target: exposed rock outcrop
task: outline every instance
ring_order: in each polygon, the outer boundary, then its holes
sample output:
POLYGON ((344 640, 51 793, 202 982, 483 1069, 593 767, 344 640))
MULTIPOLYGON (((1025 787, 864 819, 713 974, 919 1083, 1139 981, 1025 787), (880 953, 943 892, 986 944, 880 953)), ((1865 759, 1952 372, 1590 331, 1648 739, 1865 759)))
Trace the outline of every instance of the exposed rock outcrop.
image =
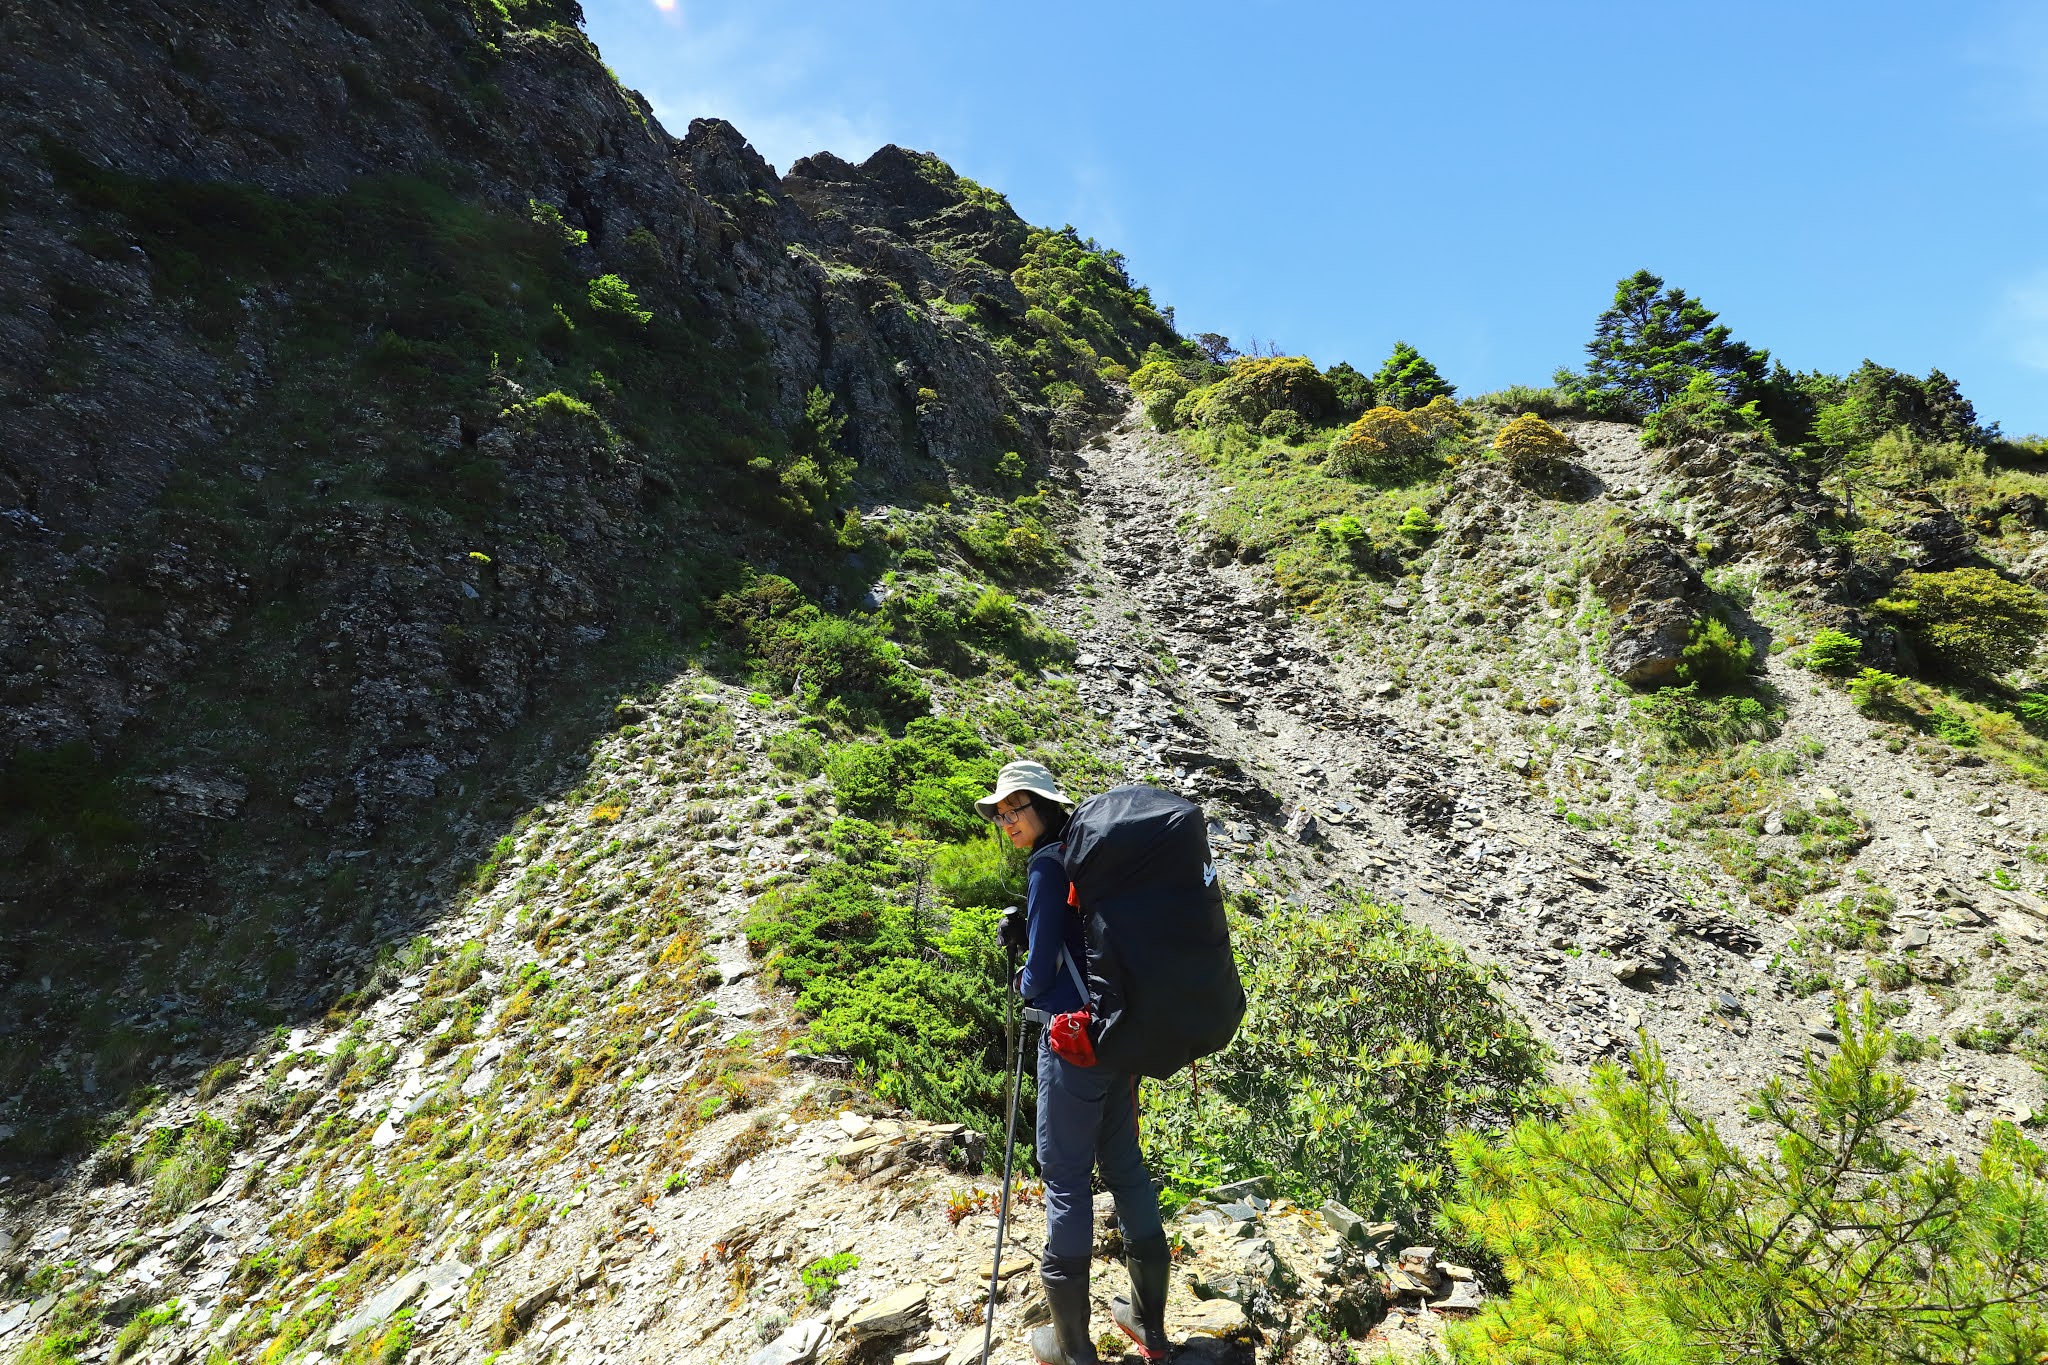
POLYGON ((1602 662, 1613 675, 1635 687, 1653 687, 1674 681, 1695 624, 1702 620, 1710 595, 1700 575, 1686 557, 1639 522, 1627 527, 1625 543, 1596 562, 1588 577, 1613 614, 1602 662))

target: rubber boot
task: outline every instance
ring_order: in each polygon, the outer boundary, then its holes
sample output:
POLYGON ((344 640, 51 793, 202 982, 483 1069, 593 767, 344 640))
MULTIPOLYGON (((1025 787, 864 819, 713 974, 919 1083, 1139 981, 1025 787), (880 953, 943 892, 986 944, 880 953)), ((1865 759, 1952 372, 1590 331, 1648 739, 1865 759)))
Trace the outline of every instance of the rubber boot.
POLYGON ((1132 1291, 1129 1299, 1119 1296, 1112 1300, 1112 1317, 1118 1328, 1135 1343, 1142 1358, 1147 1361, 1164 1361, 1170 1352, 1170 1345, 1164 1330, 1165 1309, 1172 1257, 1164 1234, 1127 1244, 1126 1267, 1130 1275, 1132 1291))
POLYGON ((1052 1316, 1051 1324, 1034 1329, 1030 1343, 1040 1365, 1099 1365, 1099 1358, 1089 1333, 1090 1300, 1088 1290, 1089 1258, 1047 1258, 1041 1263, 1040 1278, 1052 1316))

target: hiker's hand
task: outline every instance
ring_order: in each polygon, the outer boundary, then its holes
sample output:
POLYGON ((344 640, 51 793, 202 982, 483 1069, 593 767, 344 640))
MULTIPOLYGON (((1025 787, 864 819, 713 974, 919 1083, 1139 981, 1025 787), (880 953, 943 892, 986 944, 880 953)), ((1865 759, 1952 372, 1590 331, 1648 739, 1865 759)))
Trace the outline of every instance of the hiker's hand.
POLYGON ((998 937, 1000 945, 1006 948, 1023 949, 1028 943, 1027 914, 1023 907, 1013 906, 1005 910, 999 920, 998 937))

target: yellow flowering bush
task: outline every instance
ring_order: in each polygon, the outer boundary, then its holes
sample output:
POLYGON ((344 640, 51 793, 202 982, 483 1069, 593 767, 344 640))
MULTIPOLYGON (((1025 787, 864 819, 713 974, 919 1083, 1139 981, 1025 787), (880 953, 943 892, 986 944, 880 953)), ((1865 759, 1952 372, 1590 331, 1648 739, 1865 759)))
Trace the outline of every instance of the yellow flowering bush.
POLYGON ((1384 405, 1367 410, 1332 443, 1324 461, 1324 469, 1335 476, 1381 480, 1399 475, 1428 450, 1434 438, 1419 419, 1428 411, 1428 407, 1411 413, 1384 405))
POLYGON ((1426 439, 1432 442, 1443 437, 1457 434, 1463 431, 1466 419, 1463 410, 1448 397, 1438 396, 1419 408, 1409 410, 1405 414, 1426 439))
POLYGON ((1575 448, 1570 438, 1539 416, 1532 413, 1518 416, 1506 424, 1495 438, 1493 449, 1505 462, 1512 476, 1525 483, 1548 481, 1556 477, 1575 448))

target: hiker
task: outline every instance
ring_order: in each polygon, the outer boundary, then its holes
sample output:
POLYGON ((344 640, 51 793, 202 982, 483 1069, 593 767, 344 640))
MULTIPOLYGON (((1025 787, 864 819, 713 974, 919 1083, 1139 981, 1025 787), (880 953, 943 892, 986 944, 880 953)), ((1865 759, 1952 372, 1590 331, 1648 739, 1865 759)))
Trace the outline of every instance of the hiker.
MULTIPOLYGON (((1140 1151, 1135 1076, 1103 1065, 1079 1066, 1058 1055, 1042 1031, 1037 1062, 1038 1095, 1036 1148, 1043 1184, 1048 1233, 1039 1271, 1053 1322, 1032 1332, 1031 1346, 1042 1365, 1096 1365, 1099 1358, 1089 1331, 1088 1283, 1093 1237, 1092 1173, 1098 1169, 1113 1196, 1131 1280, 1131 1297, 1112 1301, 1112 1318, 1148 1361, 1166 1359, 1169 1349, 1163 1323, 1171 1259, 1154 1188, 1140 1151)), ((1089 1007, 1084 981, 1087 952, 1082 919, 1069 904, 1069 879, 1059 854, 1074 801, 1061 792, 1047 767, 1021 760, 1002 767, 993 792, 975 804, 1018 848, 1030 850, 1025 914, 1006 914, 1000 930, 1005 945, 1026 949, 1025 961, 1014 984, 1037 1023, 1089 1007)))

